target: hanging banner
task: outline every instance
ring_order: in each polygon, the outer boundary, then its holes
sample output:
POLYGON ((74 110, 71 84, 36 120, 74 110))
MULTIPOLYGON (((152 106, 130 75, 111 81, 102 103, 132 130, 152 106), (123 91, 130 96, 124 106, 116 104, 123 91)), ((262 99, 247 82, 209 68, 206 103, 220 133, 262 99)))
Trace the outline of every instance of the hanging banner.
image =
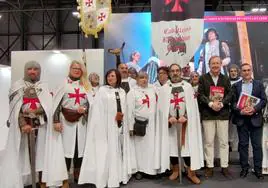
POLYGON ((77 0, 79 6, 77 8, 80 14, 80 18, 81 20, 79 24, 85 34, 86 38, 89 35, 94 35, 97 39, 97 33, 102 30, 104 26, 107 22, 111 13, 111 0, 77 0))
POLYGON ((152 46, 158 57, 162 60, 168 65, 175 63, 179 64, 182 67, 186 66, 190 61, 199 47, 201 43, 203 38, 204 16, 204 7, 205 5, 204 0, 151 0, 152 20, 152 46))

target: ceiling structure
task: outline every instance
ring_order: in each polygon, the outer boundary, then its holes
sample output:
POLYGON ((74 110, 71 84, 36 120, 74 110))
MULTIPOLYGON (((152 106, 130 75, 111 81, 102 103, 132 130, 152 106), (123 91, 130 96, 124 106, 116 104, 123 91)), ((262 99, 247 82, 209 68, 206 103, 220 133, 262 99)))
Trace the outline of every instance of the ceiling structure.
MULTIPOLYGON (((7 11, 32 11, 33 9, 40 10, 44 9, 55 10, 59 10, 74 9, 77 5, 76 0, 0 0, 0 12, 7 11)), ((257 5, 262 5, 267 7, 268 3, 268 0, 205 0, 205 10, 249 10, 257 5)), ((113 12, 137 12, 150 11, 150 0, 112 0, 112 4, 113 12)))
MULTIPOLYGON (((2 26, 0 29, 0 64, 6 65, 10 65, 11 59, 11 52, 15 50, 42 50, 61 49, 102 48, 104 44, 102 39, 96 39, 92 37, 85 39, 78 26, 79 20, 72 15, 72 12, 76 11, 77 4, 76 0, 0 0, 0 22, 2 26)), ((268 0, 205 0, 205 11, 227 11, 242 10, 249 11, 253 8, 260 7, 268 8, 268 0)), ((152 0, 112 0, 112 13, 150 12, 151 8, 150 6, 152 0)))

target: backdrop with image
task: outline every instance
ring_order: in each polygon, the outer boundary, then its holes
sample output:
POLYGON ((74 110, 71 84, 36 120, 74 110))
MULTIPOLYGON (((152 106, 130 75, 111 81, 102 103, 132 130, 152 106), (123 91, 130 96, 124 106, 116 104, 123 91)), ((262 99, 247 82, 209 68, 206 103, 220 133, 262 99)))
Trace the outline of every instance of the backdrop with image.
MULTIPOLYGON (((230 57, 229 65, 234 64, 248 63, 252 64, 254 71, 254 75, 256 78, 265 80, 268 79, 268 64, 265 59, 265 54, 268 50, 268 40, 266 32, 268 29, 268 13, 258 13, 237 11, 235 12, 205 12, 204 38, 202 43, 190 62, 194 70, 198 70, 201 62, 202 62, 202 54, 208 41, 205 33, 210 29, 217 31, 217 36, 220 43, 225 43, 229 50, 228 58, 230 57)), ((127 13, 125 14, 112 14, 111 20, 105 29, 104 43, 105 65, 104 64, 105 72, 111 68, 114 68, 116 59, 114 55, 108 52, 108 49, 120 48, 125 41, 125 45, 121 53, 121 61, 125 63, 129 62, 131 52, 136 51, 140 52, 141 56, 139 63, 139 67, 144 67, 151 57, 157 56, 151 46, 151 13, 127 13)), ((161 65, 165 65, 164 61, 161 65)))

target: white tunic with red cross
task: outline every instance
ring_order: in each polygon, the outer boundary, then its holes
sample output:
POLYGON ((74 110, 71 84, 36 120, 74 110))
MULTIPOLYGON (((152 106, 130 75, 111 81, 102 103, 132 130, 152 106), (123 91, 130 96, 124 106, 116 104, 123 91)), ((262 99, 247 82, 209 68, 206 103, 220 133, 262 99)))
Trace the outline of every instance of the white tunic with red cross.
MULTIPOLYGON (((41 171, 43 170, 44 160, 45 152, 44 154, 45 148, 46 137, 47 127, 47 123, 44 121, 45 111, 44 114, 36 115, 35 118, 38 118, 40 122, 40 127, 38 127, 38 134, 37 134, 35 146, 36 154, 35 158, 36 162, 36 171, 41 171)), ((42 108, 38 95, 44 90, 37 85, 39 84, 32 84, 28 82, 24 81, 25 85, 24 90, 26 90, 30 88, 31 87, 35 89, 33 89, 34 95, 37 97, 32 98, 28 96, 24 95, 22 100, 22 104, 21 109, 23 113, 26 112, 26 115, 29 110, 39 110, 42 108)), ((25 152, 29 152, 27 147, 26 151, 24 149, 27 142, 28 145, 28 138, 27 134, 22 134, 21 137, 21 146, 22 148, 20 152, 25 152)), ((26 168, 22 168, 23 173, 27 171, 26 168)), ((23 155, 23 157, 27 156, 28 155, 23 155)))
MULTIPOLYGON (((82 120, 82 116, 78 122, 76 122, 72 123, 65 120, 65 119, 62 114, 61 117, 61 121, 64 127, 63 128, 63 133, 62 131, 63 138, 63 142, 65 157, 69 158, 73 158, 74 156, 76 137, 77 135, 78 149, 78 157, 83 157, 84 150, 86 139, 86 124, 83 124, 82 120)), ((76 110, 81 106, 86 107, 87 101, 87 95, 86 91, 82 85, 80 85, 79 80, 75 81, 73 81, 69 78, 67 78, 67 83, 65 86, 65 92, 62 99, 61 106, 68 109, 76 110)))
MULTIPOLYGON (((185 102, 185 94, 182 87, 183 82, 178 82, 180 83, 170 83, 170 87, 174 88, 179 87, 181 88, 182 92, 178 93, 170 93, 170 102, 169 115, 177 118, 177 120, 180 116, 184 116, 187 117, 186 114, 186 106, 187 104, 185 102), (177 115, 177 109, 178 111, 178 118, 177 115)), ((178 154, 177 134, 177 126, 181 126, 181 124, 176 124, 178 125, 172 125, 169 129, 170 150, 170 156, 176 157, 178 154)), ((190 156, 189 151, 188 136, 187 132, 188 130, 186 127, 185 142, 184 146, 181 147, 181 156, 185 157, 186 156, 190 156)))
POLYGON ((144 137, 139 136, 135 136, 131 137, 131 142, 133 146, 136 160, 135 161, 136 165, 133 168, 137 171, 152 175, 155 175, 157 172, 156 158, 160 155, 158 154, 155 149, 158 145, 156 139, 157 131, 155 118, 156 110, 156 96, 154 88, 150 87, 146 88, 142 88, 137 86, 132 88, 128 94, 127 97, 128 115, 128 119, 129 129, 132 130, 134 129, 135 118, 143 121, 148 119, 148 123, 146 127, 146 133, 144 137))
POLYGON ((141 120, 145 120, 148 119, 150 114, 152 110, 150 107, 150 106, 152 102, 151 100, 155 99, 155 97, 154 95, 152 99, 152 95, 149 89, 149 92, 148 89, 141 89, 141 88, 137 90, 135 88, 135 112, 134 112, 137 119, 141 120))
POLYGON ((68 78, 68 83, 65 88, 65 93, 63 97, 62 103, 62 107, 65 108, 69 109, 76 110, 81 106, 85 106, 87 103, 87 95, 86 91, 83 86, 82 87, 79 83, 79 79, 78 81, 73 81, 68 78))

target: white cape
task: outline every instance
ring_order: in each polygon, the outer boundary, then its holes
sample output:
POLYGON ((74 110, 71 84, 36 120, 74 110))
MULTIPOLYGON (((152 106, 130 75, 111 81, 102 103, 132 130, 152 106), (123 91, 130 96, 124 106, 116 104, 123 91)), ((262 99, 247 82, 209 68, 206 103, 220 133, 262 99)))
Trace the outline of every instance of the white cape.
MULTIPOLYGON (((0 187, 15 188, 19 188, 23 187, 23 184, 31 184, 30 178, 30 169, 29 156, 27 153, 28 145, 21 146, 21 141, 22 135, 19 126, 18 119, 19 113, 22 105, 23 93, 23 88, 25 85, 24 80, 21 79, 13 84, 10 90, 10 95, 17 93, 14 97, 10 104, 10 129, 9 131, 7 145, 5 153, 0 162, 1 169, 0 174, 0 187), (20 155, 20 150, 25 150, 23 155, 20 155)), ((49 92, 47 84, 40 81, 35 84, 42 89, 38 95, 38 97, 47 117, 46 132, 43 134, 46 134, 46 138, 44 151, 39 151, 44 155, 43 160, 41 163, 42 169, 36 169, 43 171, 42 180, 43 182, 47 182, 47 186, 52 185, 58 185, 58 181, 62 180, 62 178, 58 172, 65 169, 60 168, 60 164, 59 161, 64 159, 59 150, 57 148, 61 145, 57 141, 53 133, 55 133, 52 128, 52 97, 49 92)), ((40 131, 43 130, 41 126, 40 131)), ((40 161, 39 160, 37 164, 41 162, 40 161)))
MULTIPOLYGON (((65 120, 62 114, 60 116, 62 125, 73 125, 71 126, 66 126, 66 127, 65 131, 68 127, 68 135, 67 133, 68 139, 67 136, 65 140, 67 142, 64 142, 64 141, 62 133, 60 136, 62 140, 64 146, 69 146, 68 148, 66 147, 64 153, 65 157, 69 158, 73 158, 74 154, 74 149, 71 148, 75 148, 75 144, 76 140, 75 141, 76 134, 76 130, 77 128, 78 138, 78 153, 79 157, 83 157, 86 138, 86 134, 82 131, 86 131, 87 128, 83 127, 86 126, 82 124, 82 117, 78 122, 72 123, 71 123, 65 120)), ((67 83, 68 83, 68 79, 66 79, 63 84, 58 87, 54 94, 53 101, 53 114, 54 114, 66 91, 67 83)), ((87 98, 89 105, 89 109, 88 118, 90 115, 90 113, 93 100, 93 91, 89 91, 88 93, 87 91, 87 98)))
POLYGON ((159 128, 156 123, 156 111, 157 99, 155 91, 152 85, 147 88, 143 89, 137 86, 130 90, 130 91, 127 95, 128 120, 129 130, 133 130, 133 126, 135 121, 134 119, 138 116, 150 120, 146 128, 146 134, 144 137, 134 136, 130 138, 131 150, 131 156, 135 157, 135 160, 131 162, 131 167, 133 172, 141 172, 152 175, 156 174, 160 167, 160 154, 159 149, 160 145, 159 141, 160 137, 159 128), (145 91, 149 98, 149 108, 146 107, 136 114, 135 111, 136 111, 135 107, 139 108, 142 106, 136 103, 141 101, 136 101, 142 91, 145 91))
MULTIPOLYGON (((197 170, 204 166, 203 150, 201 130, 200 118, 197 101, 194 97, 194 91, 191 85, 185 81, 181 81, 183 82, 183 88, 185 93, 185 97, 187 117, 188 123, 187 127, 189 135, 188 134, 189 142, 189 150, 191 161, 191 170, 197 170)), ((166 83, 159 91, 158 100, 158 111, 157 122, 161 128, 161 167, 160 172, 164 172, 170 168, 170 154, 169 133, 168 120, 171 89, 170 84, 166 83)))
MULTIPOLYGON (((114 89, 110 89, 109 86, 101 86, 94 99, 91 118, 89 120, 87 136, 86 146, 78 183, 80 184, 89 183, 95 184, 97 188, 110 187, 119 187, 120 182, 126 184, 130 178, 132 173, 131 169, 128 164, 130 163, 129 150, 129 132, 124 120, 121 130, 122 130, 121 135, 119 132, 120 130, 117 126, 117 122, 114 120, 116 112, 116 100, 107 100, 109 95, 114 96, 114 89), (122 143, 121 148, 117 147, 122 143), (120 159, 123 154, 122 161, 120 159)), ((126 108, 125 93, 123 89, 118 89, 121 99, 122 114, 126 115, 126 108)))

